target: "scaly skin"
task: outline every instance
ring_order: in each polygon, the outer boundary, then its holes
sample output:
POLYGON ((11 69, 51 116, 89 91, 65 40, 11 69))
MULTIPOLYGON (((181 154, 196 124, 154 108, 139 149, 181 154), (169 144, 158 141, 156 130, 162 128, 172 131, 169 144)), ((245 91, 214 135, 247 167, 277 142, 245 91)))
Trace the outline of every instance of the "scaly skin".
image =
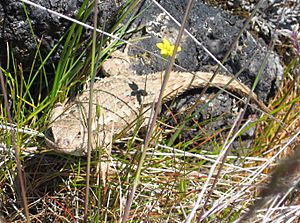
MULTIPOLYGON (((92 148, 94 149, 99 146, 107 146, 111 141, 113 136, 119 133, 140 117, 142 125, 145 125, 150 116, 150 109, 152 104, 157 98, 160 91, 162 80, 162 72, 142 76, 134 75, 121 75, 108 77, 94 83, 94 88, 92 122, 92 129, 93 137, 92 148), (96 105, 100 105, 100 116, 96 117, 96 105)), ((50 119, 50 124, 46 136, 46 142, 48 146, 57 152, 80 156, 86 155, 87 149, 87 125, 89 94, 88 90, 64 105, 58 103, 53 110, 50 119)), ((197 72, 194 74, 186 72, 171 72, 164 94, 164 101, 170 100, 179 94, 191 89, 204 87, 213 74, 205 72, 197 72)), ((230 77, 218 74, 210 85, 220 88, 224 88, 241 96, 248 96, 250 92, 249 88, 235 80, 230 77)), ((262 102, 258 100, 256 95, 252 92, 251 101, 257 104, 264 112, 270 112, 262 102)))

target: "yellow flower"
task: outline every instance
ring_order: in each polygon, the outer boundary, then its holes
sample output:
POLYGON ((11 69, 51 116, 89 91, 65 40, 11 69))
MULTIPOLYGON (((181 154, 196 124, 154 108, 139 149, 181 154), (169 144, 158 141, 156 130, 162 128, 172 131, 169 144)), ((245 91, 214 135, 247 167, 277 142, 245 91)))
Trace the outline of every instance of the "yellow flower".
MULTIPOLYGON (((164 58, 167 58, 168 56, 172 56, 174 51, 175 46, 169 42, 170 41, 165 38, 162 39, 164 40, 160 43, 157 43, 156 46, 161 50, 160 53, 164 58)), ((181 47, 178 47, 177 49, 177 53, 181 51, 181 47)))

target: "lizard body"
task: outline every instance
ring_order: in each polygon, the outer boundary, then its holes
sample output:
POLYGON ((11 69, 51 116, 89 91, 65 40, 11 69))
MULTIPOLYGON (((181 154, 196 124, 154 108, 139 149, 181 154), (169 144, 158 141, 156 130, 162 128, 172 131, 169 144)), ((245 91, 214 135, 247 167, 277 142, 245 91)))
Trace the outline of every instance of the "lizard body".
MULTIPOLYGON (((111 141, 113 136, 119 133, 135 121, 139 117, 143 118, 142 125, 146 124, 149 117, 152 104, 157 98, 160 91, 162 80, 162 73, 158 72, 143 76, 133 75, 120 75, 104 78, 94 83, 93 110, 92 117, 92 141, 93 150, 97 146, 107 146, 111 141), (100 115, 95 112, 100 105, 100 115), (143 108, 143 112, 141 115, 141 108, 143 108)), ((87 127, 89 92, 86 90, 74 99, 64 104, 56 104, 50 116, 50 124, 46 134, 46 144, 57 152, 80 156, 85 155, 87 150, 87 140, 88 136, 87 127)), ((171 72, 164 94, 164 101, 169 100, 186 91, 187 90, 204 87, 213 74, 206 72, 197 72, 194 74, 186 72, 171 72)), ((251 101, 257 104, 263 110, 268 111, 266 107, 257 97, 254 93, 249 94, 251 89, 228 76, 218 74, 213 80, 210 85, 220 88, 224 88, 241 96, 246 96, 251 95, 251 101)))

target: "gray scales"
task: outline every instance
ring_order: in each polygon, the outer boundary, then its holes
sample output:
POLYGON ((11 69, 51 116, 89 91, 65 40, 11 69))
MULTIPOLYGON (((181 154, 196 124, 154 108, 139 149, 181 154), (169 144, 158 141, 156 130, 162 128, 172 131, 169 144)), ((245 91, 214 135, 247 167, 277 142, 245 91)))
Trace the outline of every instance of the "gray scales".
MULTIPOLYGON (((122 68, 124 72, 116 71, 117 75, 104 78, 95 82, 94 84, 92 108, 92 149, 101 147, 105 147, 111 143, 113 136, 119 133, 126 128, 133 125, 139 117, 141 121, 141 126, 145 126, 151 115, 151 106, 157 99, 161 88, 163 71, 141 76, 135 74, 123 64, 116 65, 113 59, 109 59, 104 63, 112 70, 122 68), (100 106, 100 116, 96 111, 100 106)), ((88 137, 87 124, 89 101, 89 90, 87 89, 73 99, 63 104, 57 103, 54 107, 50 116, 49 126, 46 132, 46 144, 52 149, 57 152, 78 156, 84 156, 87 152, 87 141, 88 137)), ((206 87, 205 86, 214 74, 207 72, 197 72, 193 73, 185 72, 177 72, 173 71, 170 75, 164 94, 163 101, 168 101, 188 90, 206 87)), ((256 104, 262 111, 269 112, 269 109, 257 97, 248 87, 231 77, 218 73, 209 85, 218 88, 223 88, 231 92, 243 97, 251 96, 251 102, 256 104)))

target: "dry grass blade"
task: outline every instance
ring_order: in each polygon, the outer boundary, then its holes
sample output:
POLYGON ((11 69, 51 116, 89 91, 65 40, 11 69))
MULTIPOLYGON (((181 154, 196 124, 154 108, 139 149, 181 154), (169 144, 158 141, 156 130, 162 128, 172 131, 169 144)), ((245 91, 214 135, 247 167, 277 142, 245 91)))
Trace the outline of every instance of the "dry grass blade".
POLYGON ((300 144, 294 148, 295 152, 289 158, 282 161, 280 163, 275 169, 272 174, 269 184, 263 189, 259 192, 259 197, 250 208, 249 211, 244 214, 239 220, 239 222, 246 220, 250 220, 257 211, 263 208, 266 204, 270 203, 272 197, 275 198, 282 194, 283 194, 282 198, 278 201, 274 200, 273 204, 268 209, 270 210, 266 214, 265 219, 272 214, 274 210, 278 209, 279 205, 284 201, 289 193, 299 184, 300 180, 299 172, 300 166, 300 144))

